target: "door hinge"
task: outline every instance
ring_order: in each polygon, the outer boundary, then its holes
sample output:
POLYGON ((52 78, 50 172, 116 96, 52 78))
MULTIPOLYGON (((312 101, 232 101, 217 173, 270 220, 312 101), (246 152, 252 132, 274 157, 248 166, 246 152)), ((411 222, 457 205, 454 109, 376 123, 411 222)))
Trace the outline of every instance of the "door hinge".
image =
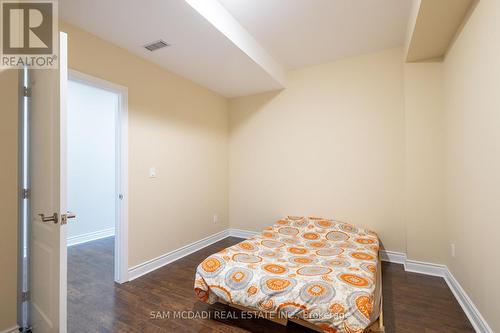
POLYGON ((27 87, 23 87, 23 96, 28 97, 32 96, 31 95, 31 88, 27 87))
POLYGON ((22 302, 26 302, 30 300, 30 295, 29 291, 25 291, 27 292, 22 292, 21 295, 21 300, 22 302))
POLYGON ((21 193, 22 199, 26 199, 30 198, 31 193, 30 189, 22 189, 21 193))

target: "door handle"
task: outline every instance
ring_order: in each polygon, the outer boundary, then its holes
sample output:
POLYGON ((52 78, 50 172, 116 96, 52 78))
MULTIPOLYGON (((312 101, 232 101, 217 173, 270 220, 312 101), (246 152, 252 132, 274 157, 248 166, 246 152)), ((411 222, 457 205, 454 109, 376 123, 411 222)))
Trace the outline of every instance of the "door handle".
POLYGON ((40 217, 42 222, 54 222, 52 223, 57 224, 58 222, 58 215, 59 214, 55 213, 51 216, 46 216, 43 214, 38 214, 40 217))
POLYGON ((63 225, 67 224, 68 219, 71 219, 76 218, 76 214, 68 211, 66 214, 62 214, 61 219, 61 225, 63 225))

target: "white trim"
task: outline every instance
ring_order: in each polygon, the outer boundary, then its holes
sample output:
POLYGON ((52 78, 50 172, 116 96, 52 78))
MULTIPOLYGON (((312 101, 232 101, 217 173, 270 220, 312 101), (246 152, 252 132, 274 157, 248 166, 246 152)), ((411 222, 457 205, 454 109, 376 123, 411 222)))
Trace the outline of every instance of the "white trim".
MULTIPOLYGON (((381 260, 404 265, 405 271, 427 275, 436 276, 444 278, 450 289, 456 298, 475 330, 480 333, 493 333, 493 332, 472 301, 458 282, 449 270, 447 266, 443 265, 412 260, 407 259, 406 253, 382 250, 380 252, 381 260)), ((192 243, 129 269, 128 273, 130 281, 135 279, 203 248, 227 237, 250 238, 260 233, 258 232, 239 229, 229 228, 198 241, 192 243)))
POLYGON ((117 216, 116 225, 115 252, 120 255, 115 257, 115 281, 121 283, 128 281, 128 89, 121 86, 117 88, 120 94, 119 105, 120 110, 117 121, 118 121, 117 142, 119 142, 119 149, 117 152, 117 160, 121 162, 117 165, 116 184, 117 188, 116 193, 116 210, 117 216), (121 199, 118 195, 122 195, 121 199))
MULTIPOLYGON (((59 101, 60 105, 59 116, 59 188, 59 204, 60 214, 67 214, 67 116, 68 110, 67 106, 68 84, 68 53, 67 34, 63 32, 59 32, 59 101)), ((59 298, 55 306, 59 306, 58 313, 58 331, 61 333, 67 333, 67 293, 68 289, 67 284, 67 225, 62 224, 59 230, 59 278, 58 276, 59 298)), ((33 256, 31 253, 28 257, 28 265, 33 256)), ((28 269, 28 278, 34 273, 28 269)), ((34 316, 31 316, 28 309, 28 317, 34 320, 34 316)), ((52 286, 52 280, 48 285, 52 286)), ((48 304, 53 305, 53 303, 48 304)))
POLYGON ((18 333, 19 331, 19 326, 16 325, 16 326, 0 331, 0 333, 12 333, 16 332, 18 333))
POLYGON ((477 333, 491 333, 493 332, 486 321, 470 298, 469 297, 446 265, 417 261, 408 259, 405 253, 389 251, 380 251, 381 260, 404 265, 405 271, 444 278, 444 279, 465 313, 477 333))
POLYGON ((230 232, 226 229, 217 233, 172 251, 153 259, 147 261, 143 263, 130 268, 128 271, 129 280, 131 281, 139 277, 157 269, 182 258, 205 247, 228 237, 230 232))
POLYGON ((116 160, 119 161, 116 165, 116 198, 115 245, 115 276, 114 278, 116 282, 121 283, 128 281, 128 88, 123 86, 70 69, 68 77, 72 80, 119 94, 119 102, 116 129, 116 139, 117 145, 116 160), (121 193, 122 199, 118 198, 121 193))
POLYGON ((452 292, 464 311, 476 332, 485 333, 493 333, 493 331, 490 327, 473 302, 459 283, 455 278, 449 269, 446 269, 446 274, 444 278, 452 292))
MULTIPOLYGON (((380 253, 381 260, 384 261, 404 265, 405 271, 444 278, 450 289, 461 306, 476 332, 483 333, 494 333, 486 321, 472 301, 450 271, 447 266, 439 264, 411 260, 407 259, 406 253, 385 250, 381 250, 380 253)), ((228 229, 229 235, 233 237, 249 238, 259 233, 257 232, 238 229, 228 229)))
POLYGON ((381 260, 394 263, 403 264, 405 271, 444 278, 448 286, 459 303, 472 325, 476 332, 483 333, 494 333, 475 305, 469 297, 446 265, 417 261, 408 259, 405 253, 389 251, 380 251, 381 260))
POLYGON ((380 250, 380 256, 382 261, 384 261, 399 264, 405 264, 406 260, 407 260, 406 255, 405 253, 390 251, 384 250, 380 250))
POLYGON ((412 260, 407 259, 404 264, 405 271, 434 276, 442 277, 444 278, 448 269, 447 266, 439 264, 430 263, 412 260))
POLYGON ((67 247, 88 242, 108 237, 116 235, 115 234, 115 229, 113 226, 112 228, 108 228, 106 229, 88 233, 80 235, 69 237, 68 236, 67 243, 67 247))
POLYGON ((119 94, 124 92, 128 92, 128 88, 105 80, 88 74, 83 73, 73 69, 68 69, 68 76, 69 80, 92 86, 109 91, 115 93, 119 94))
POLYGON ((233 237, 244 238, 249 238, 259 234, 259 232, 245 230, 239 229, 229 228, 231 229, 227 229, 229 234, 229 236, 233 237))

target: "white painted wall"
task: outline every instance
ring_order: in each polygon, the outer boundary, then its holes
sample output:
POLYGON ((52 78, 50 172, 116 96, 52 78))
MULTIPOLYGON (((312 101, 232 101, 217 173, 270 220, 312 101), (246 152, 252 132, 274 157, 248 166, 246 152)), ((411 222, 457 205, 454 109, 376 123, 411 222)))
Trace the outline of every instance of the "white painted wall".
POLYGON ((69 81, 68 97, 68 210, 77 214, 77 218, 68 222, 68 240, 70 245, 77 240, 84 240, 88 235, 114 232, 115 218, 115 132, 119 96, 114 93, 77 82, 69 81))

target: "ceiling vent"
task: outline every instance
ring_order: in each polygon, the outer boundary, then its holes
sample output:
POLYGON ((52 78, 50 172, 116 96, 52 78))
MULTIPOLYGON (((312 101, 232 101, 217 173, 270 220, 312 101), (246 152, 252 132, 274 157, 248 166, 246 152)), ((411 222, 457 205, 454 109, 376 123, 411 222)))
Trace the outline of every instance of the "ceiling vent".
POLYGON ((145 45, 144 46, 145 48, 150 51, 155 51, 162 48, 169 46, 171 45, 162 40, 159 40, 145 45))

